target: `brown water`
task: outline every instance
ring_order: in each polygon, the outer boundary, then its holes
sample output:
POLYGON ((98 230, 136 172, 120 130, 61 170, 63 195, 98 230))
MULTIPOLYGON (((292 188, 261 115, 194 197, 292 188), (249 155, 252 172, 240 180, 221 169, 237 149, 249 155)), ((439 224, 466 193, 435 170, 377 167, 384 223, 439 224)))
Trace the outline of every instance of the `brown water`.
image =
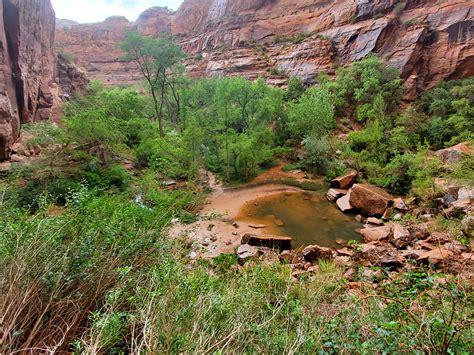
POLYGON ((344 214, 333 204, 327 201, 323 193, 317 192, 285 192, 268 195, 245 203, 242 207, 236 219, 248 223, 265 225, 261 232, 265 234, 288 236, 293 238, 292 247, 297 248, 305 245, 314 244, 329 247, 337 247, 336 240, 361 240, 361 236, 356 230, 361 228, 361 224, 355 221, 354 216, 344 214))

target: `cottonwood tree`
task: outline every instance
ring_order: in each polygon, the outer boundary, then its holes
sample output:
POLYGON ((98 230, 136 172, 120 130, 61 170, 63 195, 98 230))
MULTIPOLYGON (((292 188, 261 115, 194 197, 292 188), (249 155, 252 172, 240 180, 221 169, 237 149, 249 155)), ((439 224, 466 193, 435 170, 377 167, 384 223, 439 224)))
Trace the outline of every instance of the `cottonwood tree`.
POLYGON ((165 106, 169 115, 179 116, 180 99, 177 85, 184 70, 182 61, 186 56, 172 35, 164 33, 157 39, 145 36, 135 32, 128 32, 124 40, 121 45, 122 50, 126 53, 125 59, 132 61, 137 65, 142 75, 145 80, 153 101, 156 118, 159 124, 160 136, 165 137, 164 124, 165 106), (174 105, 174 109, 170 108, 174 105))

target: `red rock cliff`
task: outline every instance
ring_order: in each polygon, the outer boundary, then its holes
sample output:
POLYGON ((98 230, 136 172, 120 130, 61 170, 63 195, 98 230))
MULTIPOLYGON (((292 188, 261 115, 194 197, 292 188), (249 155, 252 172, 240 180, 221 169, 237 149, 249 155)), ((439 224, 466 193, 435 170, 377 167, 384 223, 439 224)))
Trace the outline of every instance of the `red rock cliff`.
POLYGON ((49 0, 0 0, 0 161, 10 157, 10 147, 18 137, 20 124, 39 120, 49 116, 53 102, 52 89, 54 89, 55 59, 53 48, 55 28, 55 14, 49 0))
POLYGON ((73 26, 69 29, 58 29, 58 47, 77 56, 79 63, 87 68, 91 76, 112 84, 132 82, 139 77, 129 63, 123 63, 117 45, 126 30, 135 29, 147 35, 155 36, 164 31, 169 31, 179 36, 183 47, 190 55, 188 69, 192 75, 243 75, 251 79, 263 76, 271 83, 282 84, 291 76, 297 76, 310 83, 321 72, 334 72, 335 68, 361 58, 373 51, 390 64, 399 68, 406 81, 408 99, 413 99, 419 91, 432 86, 439 80, 464 77, 474 74, 474 7, 471 0, 449 0, 439 1, 417 0, 400 1, 390 0, 295 0, 186 0, 175 14, 161 7, 148 10, 132 25, 123 20, 113 28, 109 20, 98 24, 73 26))

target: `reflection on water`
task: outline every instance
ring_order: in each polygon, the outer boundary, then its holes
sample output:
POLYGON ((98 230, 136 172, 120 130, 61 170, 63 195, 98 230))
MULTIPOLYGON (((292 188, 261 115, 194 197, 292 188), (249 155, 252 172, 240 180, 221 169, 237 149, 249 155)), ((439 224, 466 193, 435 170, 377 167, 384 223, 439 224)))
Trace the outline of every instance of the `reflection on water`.
POLYGON ((337 247, 336 240, 341 239, 346 241, 353 240, 361 240, 360 234, 355 231, 362 226, 355 221, 353 216, 343 214, 335 205, 327 201, 323 193, 303 192, 301 193, 284 193, 274 194, 250 201, 243 205, 237 219, 248 223, 261 224, 265 225, 264 233, 269 234, 288 236, 293 238, 292 248, 297 248, 301 246, 312 244, 329 247, 337 247))

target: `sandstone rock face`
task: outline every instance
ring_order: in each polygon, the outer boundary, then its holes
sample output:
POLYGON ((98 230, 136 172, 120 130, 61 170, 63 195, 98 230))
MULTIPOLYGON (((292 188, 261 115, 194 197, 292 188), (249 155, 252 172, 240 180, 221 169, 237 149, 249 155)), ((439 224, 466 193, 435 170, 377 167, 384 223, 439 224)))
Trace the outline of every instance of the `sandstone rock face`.
POLYGON ((127 31, 132 29, 132 24, 124 17, 110 17, 103 22, 95 24, 71 25, 70 28, 64 27, 58 27, 56 34, 56 49, 58 53, 73 59, 77 66, 85 68, 90 78, 95 80, 99 80, 108 85, 115 85, 128 83, 139 80, 139 75, 132 64, 122 61, 123 54, 120 49, 119 45, 127 31))
POLYGON ((120 55, 116 46, 126 29, 135 29, 147 35, 156 36, 164 30, 179 36, 183 47, 191 56, 187 64, 190 73, 197 76, 212 75, 243 75, 250 79, 264 76, 270 84, 284 85, 290 76, 297 76, 308 82, 313 81, 321 71, 333 74, 337 66, 343 66, 374 52, 390 64, 399 68, 407 86, 407 100, 413 99, 420 90, 432 87, 438 80, 459 78, 474 75, 474 44, 473 37, 474 7, 471 0, 448 0, 444 1, 412 0, 402 2, 393 0, 348 0, 332 1, 310 0, 185 0, 177 12, 173 13, 163 8, 153 8, 146 11, 133 25, 122 19, 109 19, 102 23, 90 25, 71 25, 70 29, 58 28, 58 48, 77 56, 80 65, 86 67, 92 79, 100 79, 110 84, 130 82, 138 78, 132 65, 119 61, 120 55))
POLYGON ((71 94, 76 92, 80 93, 84 93, 89 82, 87 74, 84 70, 78 67, 72 62, 61 54, 58 54, 57 60, 56 73, 56 78, 57 82, 61 88, 62 98, 67 100, 71 94))
POLYGON ((55 14, 49 0, 1 0, 0 5, 0 161, 9 158, 11 153, 10 148, 18 137, 20 124, 46 119, 50 116, 53 100, 52 86, 55 73, 55 58, 53 50, 55 27, 55 14))

